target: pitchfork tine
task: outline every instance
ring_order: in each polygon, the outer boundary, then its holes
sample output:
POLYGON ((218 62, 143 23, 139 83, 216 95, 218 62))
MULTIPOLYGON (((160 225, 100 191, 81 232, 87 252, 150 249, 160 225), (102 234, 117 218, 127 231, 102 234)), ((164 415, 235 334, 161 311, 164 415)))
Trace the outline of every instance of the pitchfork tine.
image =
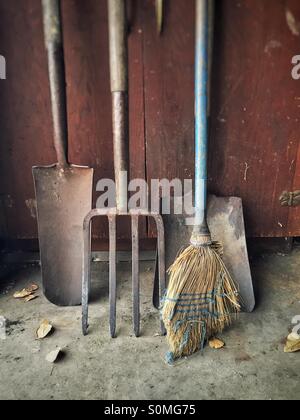
MULTIPOLYGON (((91 276, 91 221, 96 217, 108 216, 109 226, 109 294, 110 316, 110 332, 113 339, 116 335, 116 262, 117 258, 116 245, 117 236, 116 231, 116 220, 118 216, 130 216, 132 225, 132 283, 133 305, 133 320, 134 332, 137 337, 140 335, 140 290, 139 267, 139 216, 154 218, 157 227, 158 239, 158 256, 159 284, 160 298, 162 298, 166 288, 165 262, 164 227, 162 217, 158 214, 145 211, 130 212, 126 213, 120 212, 116 209, 94 209, 86 216, 83 227, 84 242, 83 257, 82 307, 82 326, 83 334, 86 335, 88 330, 88 313, 89 295, 91 276)), ((162 322, 161 323, 162 334, 166 333, 162 322)))
POLYGON ((140 332, 140 293, 139 270, 139 217, 133 214, 132 219, 132 283, 133 305, 133 323, 135 336, 139 338, 140 332))
MULTIPOLYGON (((158 260, 159 282, 159 290, 160 300, 162 301, 164 295, 166 290, 166 276, 165 253, 165 234, 163 220, 161 216, 156 216, 155 221, 156 219, 157 230, 158 240, 157 238, 158 260)), ((161 331, 162 335, 166 335, 166 330, 163 322, 161 318, 161 331)))
POLYGON ((84 221, 83 232, 84 239, 83 260, 83 271, 82 294, 82 325, 83 335, 87 335, 88 329, 88 306, 90 283, 91 263, 90 258, 91 260, 91 238, 90 219, 89 214, 84 221))
POLYGON ((110 333, 112 338, 116 338, 116 216, 109 216, 109 262, 110 260, 109 269, 109 293, 110 315, 110 333))

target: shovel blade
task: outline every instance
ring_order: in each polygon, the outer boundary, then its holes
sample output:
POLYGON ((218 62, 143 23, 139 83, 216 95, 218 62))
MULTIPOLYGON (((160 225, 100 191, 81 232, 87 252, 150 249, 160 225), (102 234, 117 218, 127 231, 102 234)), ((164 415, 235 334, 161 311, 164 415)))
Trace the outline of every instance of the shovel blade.
POLYGON ((33 174, 37 204, 38 226, 43 288, 46 298, 52 303, 59 306, 73 306, 81 304, 82 286, 82 268, 83 236, 82 229, 84 218, 91 209, 92 197, 93 169, 82 167, 72 166, 62 169, 55 165, 51 167, 33 167, 33 174))
MULTIPOLYGON (((223 259, 229 271, 239 288, 244 312, 252 312, 255 306, 255 300, 247 249, 243 212, 242 200, 236 197, 224 198, 214 196, 210 196, 208 202, 208 223, 213 240, 221 243, 224 250, 224 254, 223 259)), ((193 227, 187 226, 186 221, 189 216, 172 214, 163 216, 164 220, 166 240, 166 267, 169 268, 175 260, 177 255, 181 250, 189 245, 193 227)), ((154 290, 154 306, 158 305, 157 298, 155 298, 156 292, 154 290)), ((171 201, 171 209, 174 209, 174 197, 171 201)), ((155 278, 155 286, 158 282, 155 278)))

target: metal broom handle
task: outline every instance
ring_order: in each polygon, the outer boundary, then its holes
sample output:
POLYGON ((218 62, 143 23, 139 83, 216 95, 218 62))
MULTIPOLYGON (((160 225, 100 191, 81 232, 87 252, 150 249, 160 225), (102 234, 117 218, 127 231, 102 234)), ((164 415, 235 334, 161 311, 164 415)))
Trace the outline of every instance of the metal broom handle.
POLYGON ((127 22, 126 13, 126 0, 108 0, 109 33, 110 67, 111 88, 112 96, 113 124, 114 158, 114 163, 116 186, 117 209, 121 212, 127 212, 127 180, 121 176, 121 172, 128 172, 129 149, 128 142, 128 70, 127 22))
POLYGON ((54 145, 59 165, 63 167, 68 166, 67 155, 67 119, 65 83, 65 72, 61 22, 60 5, 60 0, 42 0, 44 31, 46 47, 48 54, 48 64, 51 98, 52 113, 54 133, 54 145))
POLYGON ((196 49, 195 56, 196 60, 195 67, 195 201, 196 213, 194 233, 196 235, 210 236, 206 221, 207 197, 207 169, 208 147, 208 122, 207 118, 208 102, 208 90, 209 74, 208 69, 209 65, 208 24, 208 0, 196 0, 196 49))

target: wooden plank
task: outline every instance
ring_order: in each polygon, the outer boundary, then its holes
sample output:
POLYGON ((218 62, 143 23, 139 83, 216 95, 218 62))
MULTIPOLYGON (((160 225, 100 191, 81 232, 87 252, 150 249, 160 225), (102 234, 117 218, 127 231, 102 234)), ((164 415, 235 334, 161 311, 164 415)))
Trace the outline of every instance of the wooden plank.
MULTIPOLYGON (((291 77, 291 58, 297 52, 299 37, 294 35, 287 21, 287 12, 292 10, 295 21, 299 20, 300 4, 294 0, 275 2, 271 0, 246 0, 235 2, 226 0, 217 3, 215 52, 213 73, 211 133, 209 172, 209 190, 221 196, 237 195, 243 198, 248 236, 284 236, 299 232, 299 223, 288 229, 289 210, 280 207, 279 198, 283 190, 293 188, 293 162, 297 158, 299 110, 294 105, 294 98, 299 96, 300 84, 295 84, 291 77)), ((193 175, 193 55, 194 47, 193 3, 172 2, 167 10, 165 33, 161 40, 156 38, 154 28, 154 18, 150 18, 152 2, 145 2, 145 27, 147 31, 145 50, 146 132, 148 179, 164 176, 171 179, 178 175, 181 179, 193 175)))
POLYGON ((247 231, 250 236, 284 236, 300 233, 299 223, 289 230, 288 225, 289 210, 280 206, 279 197, 284 190, 289 190, 293 185, 293 164, 297 154, 299 138, 299 109, 295 103, 295 98, 300 96, 300 83, 296 84, 291 77, 291 58, 299 49, 299 37, 293 34, 287 22, 287 12, 292 9, 296 20, 300 21, 300 5, 298 1, 275 2, 271 0, 246 0, 235 2, 225 0, 217 3, 216 32, 216 43, 213 80, 212 125, 210 163, 210 189, 220 195, 236 195, 242 197, 245 211, 247 231))
MULTIPOLYGON (((96 201, 100 194, 96 192, 96 184, 102 178, 114 179, 113 165, 112 126, 110 84, 109 79, 107 9, 105 0, 64 0, 62 4, 64 31, 64 44, 66 68, 68 112, 69 146, 69 158, 72 163, 91 166, 95 169, 94 181, 93 208, 96 204, 96 201)), ((93 238, 108 238, 108 222, 103 218, 97 218, 93 224, 93 238)))
MULTIPOLYGON (((298 152, 295 159, 291 163, 290 170, 290 174, 294 176, 292 187, 290 191, 300 190, 300 142, 298 133, 294 130, 291 134, 291 138, 298 142, 298 152)), ((289 95, 291 103, 291 108, 293 112, 295 121, 299 128, 300 116, 300 80, 294 80, 293 78, 291 91, 289 95)), ((300 236, 300 207, 294 208, 289 208, 289 216, 287 236, 300 236)), ((299 2, 289 3, 289 10, 291 22, 294 19, 295 22, 300 22, 300 9, 299 2)), ((300 54, 299 44, 300 34, 294 37, 297 41, 297 47, 295 47, 291 53, 292 56, 300 54)), ((293 32, 293 26, 289 29, 293 32)), ((298 23, 299 27, 300 29, 300 23, 298 23)))
MULTIPOLYGON (((300 235, 300 207, 291 207, 289 209, 288 230, 286 236, 290 236, 299 237, 300 235)), ((285 191, 291 192, 295 191, 300 190, 300 146, 298 149, 298 153, 296 158, 291 166, 291 177, 294 174, 293 184, 290 190, 286 189, 285 191)), ((295 83, 299 84, 299 81, 295 81, 295 83)))
MULTIPOLYGON (((154 3, 148 0, 144 2, 144 37, 145 91, 146 141, 147 176, 149 184, 152 179, 173 178, 188 179, 193 176, 194 136, 193 110, 194 98, 193 92, 194 80, 194 0, 165 2, 165 20, 164 31, 161 37, 157 36, 154 3)), ((151 224, 150 234, 155 235, 154 225, 151 224)))
POLYGON ((16 0, 6 1, 1 0, 0 5, 0 52, 6 58, 7 66, 7 80, 0 80, 0 130, 1 134, 0 149, 0 194, 3 205, 1 209, 5 214, 6 234, 7 238, 37 238, 37 229, 34 208, 34 192, 31 168, 35 165, 51 164, 55 162, 55 156, 52 144, 52 127, 50 117, 50 102, 47 69, 47 61, 44 46, 43 37, 41 3, 37 0, 20 1, 16 0))
MULTIPOLYGON (((109 74, 108 28, 107 19, 107 0, 67 0, 63 2, 64 36, 68 93, 69 152, 69 156, 72 163, 89 165, 95 168, 95 180, 94 191, 96 191, 96 183, 103 178, 114 179, 110 82, 109 74)), ((144 151, 144 110, 142 48, 141 39, 136 25, 129 36, 130 82, 130 169, 132 178, 145 178, 144 151)), ((98 218, 94 223, 93 238, 107 238, 107 220, 98 218)), ((118 238, 130 238, 130 222, 124 219, 118 223, 118 238)), ((95 193, 93 206, 100 193, 95 193)), ((145 224, 141 234, 146 236, 145 224)))
POLYGON ((157 36, 154 7, 152 1, 145 1, 144 13, 145 43, 144 47, 145 75, 145 94, 147 165, 148 179, 169 177, 170 178, 191 178, 192 174, 194 145, 193 140, 193 111, 194 97, 193 93, 194 79, 194 52, 193 48, 194 32, 194 9, 192 0, 184 2, 179 1, 171 2, 165 2, 165 28, 162 37, 157 36))
MULTIPOLYGON (((130 117, 129 126, 130 162, 130 179, 146 179, 146 161, 145 138, 145 103, 144 80, 144 65, 143 56, 144 40, 141 2, 129 2, 132 7, 128 10, 129 28, 130 32, 128 41, 129 53, 128 62, 129 60, 129 112, 130 117)), ((140 219, 140 238, 147 238, 147 222, 144 217, 140 219)))
MULTIPOLYGON (((297 22, 300 22, 300 4, 298 0, 275 1, 271 0, 224 0, 217 3, 216 32, 212 106, 212 125, 209 170, 210 190, 220 195, 237 195, 243 198, 248 236, 300 236, 300 209, 285 209, 280 206, 279 197, 284 190, 300 189, 300 157, 298 136, 300 83, 291 78, 291 58, 299 52, 299 39, 297 22)), ((194 0, 165 0, 165 29, 161 38, 156 35, 154 0, 132 1, 132 32, 129 38, 130 74, 130 137, 131 177, 164 178, 192 178, 194 154, 194 105, 194 0)), ((50 164, 56 161, 52 141, 52 130, 46 56, 43 42, 40 0, 0 0, 0 54, 6 56, 8 79, 0 82, 0 171, 1 231, 11 239, 33 239, 37 237, 36 221, 34 217, 34 196, 31 167, 36 164, 50 164)), ((66 61, 70 145, 69 158, 74 163, 91 165, 96 169, 95 180, 113 175, 111 119, 111 106, 109 80, 106 0, 64 0, 62 4, 66 61)), ((106 223, 97 222, 94 236, 100 239, 107 237, 106 223)), ((119 235, 123 238, 130 238, 129 225, 121 225, 119 235)))

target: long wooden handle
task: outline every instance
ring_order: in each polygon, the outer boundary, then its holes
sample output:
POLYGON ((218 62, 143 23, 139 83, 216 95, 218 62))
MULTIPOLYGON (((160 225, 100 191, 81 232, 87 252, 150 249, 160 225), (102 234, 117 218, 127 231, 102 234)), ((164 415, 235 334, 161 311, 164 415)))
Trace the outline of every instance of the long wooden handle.
POLYGON ((119 211, 127 212, 127 177, 123 176, 128 173, 129 161, 128 128, 128 60, 126 2, 126 0, 108 0, 109 26, 110 65, 111 90, 112 94, 113 126, 114 156, 114 162, 116 186, 117 207, 119 211))
POLYGON ((111 92, 128 92, 128 72, 127 33, 126 0, 108 0, 109 28, 110 63, 111 92))
POLYGON ((156 14, 157 28, 158 34, 161 34, 163 29, 164 11, 164 0, 156 0, 156 14))
POLYGON ((60 7, 60 0, 42 0, 43 17, 45 42, 48 55, 48 67, 50 86, 53 125, 54 131, 54 145, 59 165, 63 167, 68 166, 67 155, 67 116, 66 101, 65 78, 65 70, 63 46, 60 7))

